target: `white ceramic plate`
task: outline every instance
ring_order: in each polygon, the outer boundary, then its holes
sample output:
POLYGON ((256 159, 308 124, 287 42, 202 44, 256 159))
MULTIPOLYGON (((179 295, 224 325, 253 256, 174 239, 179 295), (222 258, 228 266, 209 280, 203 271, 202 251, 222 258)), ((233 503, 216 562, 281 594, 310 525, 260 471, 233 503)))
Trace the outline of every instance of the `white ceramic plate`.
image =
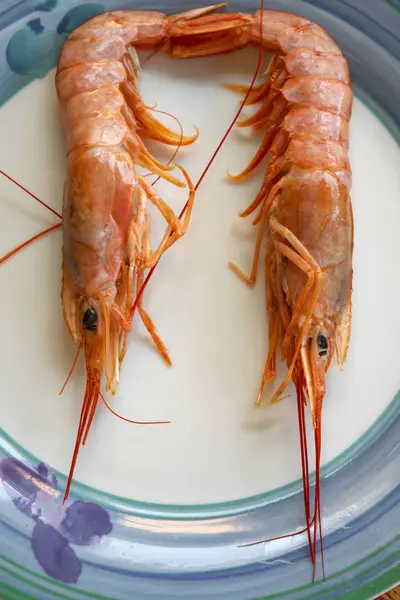
MULTIPOLYGON (((121 422, 100 405, 86 446, 80 453, 71 496, 129 513, 154 517, 191 514, 228 515, 297 495, 290 514, 278 527, 279 534, 301 526, 304 519, 300 488, 301 467, 294 389, 286 400, 270 408, 256 411, 253 406, 267 351, 267 327, 263 266, 255 288, 248 288, 228 268, 229 259, 250 270, 256 230, 237 214, 256 196, 263 170, 240 186, 227 182, 226 171, 239 172, 249 163, 261 140, 246 130, 234 130, 199 189, 189 233, 163 257, 145 293, 144 302, 170 352, 174 365, 168 369, 158 356, 140 321, 136 319, 113 408, 130 420, 172 420, 171 426, 141 427, 121 422)), ((351 460, 355 451, 399 410, 393 400, 400 386, 398 363, 398 276, 400 204, 400 154, 393 123, 379 117, 371 99, 359 88, 352 119, 350 156, 354 182, 352 197, 355 217, 354 290, 352 341, 344 371, 330 370, 324 407, 322 461, 327 479, 351 460)), ((62 236, 58 230, 23 250, 0 267, 0 410, 5 452, 28 460, 31 467, 41 460, 56 472, 61 490, 70 464, 84 390, 84 367, 80 362, 62 397, 57 396, 76 353, 63 323, 60 298, 62 236)), ((223 82, 248 83, 256 65, 257 51, 248 48, 235 54, 203 59, 173 62, 161 53, 146 61, 139 83, 145 101, 177 116, 188 134, 195 123, 201 131, 198 141, 177 156, 196 182, 237 110, 240 98, 222 87, 223 82)), ((65 148, 54 84, 54 70, 31 82, 0 108, 0 167, 59 212, 65 175, 65 148)), ((5 178, 0 178, 0 255, 56 221, 55 217, 5 178)), ((128 571, 135 554, 122 555, 111 546, 127 539, 127 521, 121 520, 126 529, 95 551, 100 564, 128 571)), ((344 514, 326 510, 323 530, 332 535, 354 515, 341 486, 344 514)), ((178 213, 187 193, 160 180, 156 190, 178 213)), ((260 549, 216 561, 220 568, 262 559, 266 550, 260 549)), ((179 551, 168 558, 153 549, 162 572, 179 572, 179 551)), ((163 233, 164 222, 151 210, 154 246, 163 233)), ((146 561, 146 544, 138 552, 138 569, 153 570, 155 560, 146 561)), ((353 505, 357 517, 374 504, 370 497, 353 505)), ((9 522, 21 524, 14 507, 5 510, 9 522)), ((168 160, 171 150, 158 151, 157 157, 168 160)), ((160 120, 177 129, 172 119, 158 115, 160 120)), ((191 572, 204 563, 192 557, 191 572)), ((292 542, 304 551, 306 540, 292 542)), ((94 593, 90 581, 81 588, 94 593)), ((158 526, 168 533, 166 522, 158 526)), ((124 598, 122 582, 118 598, 124 598)), ((97 561, 87 555, 88 565, 97 561)))

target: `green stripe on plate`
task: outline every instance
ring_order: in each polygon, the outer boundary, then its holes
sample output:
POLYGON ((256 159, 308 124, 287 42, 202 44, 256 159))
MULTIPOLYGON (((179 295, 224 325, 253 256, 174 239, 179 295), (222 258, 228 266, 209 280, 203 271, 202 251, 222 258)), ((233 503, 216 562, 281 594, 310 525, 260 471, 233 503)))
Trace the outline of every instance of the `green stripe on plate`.
POLYGON ((7 584, 0 582, 0 600, 38 600, 31 596, 25 593, 18 591, 11 587, 7 584))
MULTIPOLYGON (((92 488, 80 482, 74 482, 70 496, 78 499, 89 500, 88 495, 92 494, 96 495, 96 502, 100 504, 105 508, 112 511, 139 515, 150 512, 153 519, 161 519, 180 520, 188 517, 192 513, 201 513, 194 518, 202 518, 205 513, 212 512, 214 517, 221 510, 225 515, 242 510, 248 510, 258 504, 264 504, 272 497, 279 495, 285 497, 295 493, 302 489, 302 480, 299 479, 288 484, 261 494, 228 502, 198 505, 167 505, 143 502, 106 493, 101 490, 92 488)), ((321 472, 321 477, 333 472, 349 463, 360 451, 364 447, 372 443, 387 427, 400 410, 400 392, 398 392, 392 401, 374 423, 352 444, 343 452, 322 467, 321 472)), ((3 439, 7 443, 22 456, 22 460, 28 460, 32 465, 40 461, 22 447, 4 431, 0 429, 3 439)), ((66 481, 66 477, 57 470, 53 470, 60 486, 66 481)), ((314 480, 314 472, 311 476, 311 485, 314 480)))
MULTIPOLYGON (((0 559, 12 567, 13 569, 4 566, 0 566, 2 570, 22 581, 35 585, 39 589, 50 593, 54 591, 24 577, 20 573, 16 573, 14 569, 31 576, 31 577, 52 585, 66 592, 72 591, 76 594, 81 595, 98 600, 115 600, 112 598, 86 591, 75 586, 72 588, 67 585, 28 569, 11 560, 0 554, 0 559)), ((383 589, 388 589, 400 581, 400 565, 397 565, 387 572, 377 577, 371 582, 362 585, 360 588, 346 596, 346 600, 364 600, 366 596, 359 595, 359 589, 374 587, 378 593, 383 589)), ((313 588, 313 584, 306 584, 301 586, 272 595, 266 596, 256 600, 272 600, 280 598, 289 592, 293 593, 308 590, 307 600, 313 597, 321 598, 325 596, 335 589, 339 588, 344 584, 338 584, 329 588, 329 590, 316 590, 317 596, 311 595, 310 592, 313 588)), ((377 550, 360 560, 353 563, 347 567, 327 577, 325 581, 330 581, 341 575, 349 572, 367 561, 376 557, 381 553, 400 541, 400 535, 398 535, 386 546, 377 550)), ((400 558, 397 551, 391 554, 383 560, 375 563, 372 568, 367 569, 356 575, 359 577, 367 574, 377 567, 384 565, 389 559, 395 557, 400 558)), ((69 600, 73 597, 57 592, 59 598, 67 598, 69 600)), ((372 597, 372 593, 366 597, 372 597)), ((17 600, 23 600, 23 595, 22 597, 17 600)))
POLYGON ((385 2, 397 10, 399 10, 400 12, 400 0, 384 0, 385 2))

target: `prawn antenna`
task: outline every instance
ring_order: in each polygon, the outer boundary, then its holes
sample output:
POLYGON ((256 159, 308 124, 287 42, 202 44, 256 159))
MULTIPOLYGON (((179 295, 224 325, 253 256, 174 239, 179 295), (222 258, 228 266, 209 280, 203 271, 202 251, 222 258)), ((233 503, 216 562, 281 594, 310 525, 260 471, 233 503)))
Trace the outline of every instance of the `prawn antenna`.
MULTIPOLYGON (((283 539, 294 537, 303 534, 307 532, 309 551, 313 567, 313 580, 315 579, 316 561, 316 538, 317 526, 321 530, 320 515, 319 492, 319 485, 316 484, 316 489, 315 493, 316 501, 313 518, 310 521, 310 494, 308 453, 305 418, 304 374, 301 368, 297 368, 296 385, 299 429, 301 453, 302 477, 304 503, 306 526, 300 531, 258 541, 240 545, 239 547, 248 547, 283 539), (311 531, 312 526, 314 529, 312 538, 311 531)), ((321 557, 323 556, 322 543, 322 537, 320 532, 321 544, 321 557)))
POLYGON ((78 349, 76 353, 71 367, 64 383, 60 391, 59 392, 59 396, 61 396, 65 389, 69 381, 76 366, 80 352, 82 348, 82 343, 80 343, 78 349))
POLYGON ((314 549, 313 572, 313 576, 312 580, 314 583, 316 572, 317 535, 319 538, 322 574, 323 579, 325 580, 325 569, 324 554, 322 528, 320 491, 320 474, 321 452, 321 424, 320 422, 316 424, 314 433, 315 449, 315 459, 316 463, 315 474, 315 487, 314 510, 314 518, 315 522, 314 527, 314 549))
POLYGON ((40 204, 43 206, 55 215, 61 219, 62 215, 43 201, 17 181, 4 171, 0 169, 0 174, 2 175, 30 196, 40 204))
POLYGON ((132 420, 125 417, 119 414, 111 408, 111 407, 106 400, 102 392, 100 392, 100 396, 105 406, 113 415, 119 419, 128 423, 140 425, 162 425, 169 424, 172 422, 170 421, 142 421, 132 420))
MULTIPOLYGON (((8 252, 2 257, 0 257, 0 265, 10 258, 25 247, 29 245, 36 240, 53 231, 61 227, 61 223, 57 223, 57 224, 47 228, 17 246, 13 249, 8 252)), ((0 174, 10 181, 55 215, 61 219, 62 219, 61 214, 56 211, 16 180, 4 171, 0 169, 0 174)))
POLYGON ((299 431, 301 455, 302 475, 303 491, 306 526, 308 537, 309 551, 313 566, 315 569, 315 549, 313 546, 311 535, 311 524, 315 522, 315 515, 310 523, 310 495, 309 472, 308 447, 307 442, 305 416, 304 374, 301 368, 297 368, 296 387, 299 431))
POLYGON ((0 257, 0 265, 10 258, 25 247, 29 245, 36 240, 53 231, 60 228, 62 225, 62 223, 57 223, 36 234, 24 242, 20 244, 8 252, 2 257, 0 257))
POLYGON ((257 541, 239 545, 238 548, 250 547, 279 540, 293 537, 298 536, 310 531, 310 527, 314 522, 314 517, 310 524, 304 528, 296 532, 282 535, 257 541))

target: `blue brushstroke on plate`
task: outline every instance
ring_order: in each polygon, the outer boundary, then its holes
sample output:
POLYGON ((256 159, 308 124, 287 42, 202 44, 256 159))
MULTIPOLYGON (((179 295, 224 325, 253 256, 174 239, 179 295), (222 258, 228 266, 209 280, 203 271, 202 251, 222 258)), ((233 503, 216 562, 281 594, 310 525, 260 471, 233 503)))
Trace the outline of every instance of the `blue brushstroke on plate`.
POLYGON ((56 476, 48 466, 41 462, 34 468, 14 458, 5 458, 0 463, 0 478, 6 491, 17 509, 35 522, 32 533, 31 546, 34 556, 46 574, 65 583, 76 583, 82 572, 82 564, 71 545, 84 546, 95 544, 112 531, 112 523, 107 511, 95 503, 83 501, 68 501, 61 505, 58 489, 56 476))
MULTIPOLYGON (((56 66, 61 47, 71 32, 84 22, 94 16, 104 12, 104 6, 99 3, 88 4, 88 3, 73 8, 67 12, 58 24, 55 31, 47 30, 39 17, 28 21, 25 26, 12 35, 6 49, 6 60, 9 67, 15 74, 37 78, 43 78, 50 70, 56 66)), ((35 6, 39 11, 52 10, 54 1, 48 1, 35 6)))
POLYGON ((105 8, 101 3, 95 4, 84 4, 74 8, 67 12, 56 28, 59 35, 69 35, 75 29, 84 22, 93 17, 104 12, 105 8))
POLYGON ((59 52, 62 44, 62 40, 57 40, 57 34, 46 30, 42 24, 39 17, 28 22, 24 27, 13 34, 7 46, 6 53, 6 58, 9 68, 15 73, 19 75, 26 75, 36 78, 42 78, 56 65, 59 52))
POLYGON ((35 4, 34 10, 39 11, 46 12, 50 12, 56 8, 57 4, 57 0, 44 0, 46 1, 41 2, 36 5, 35 4))

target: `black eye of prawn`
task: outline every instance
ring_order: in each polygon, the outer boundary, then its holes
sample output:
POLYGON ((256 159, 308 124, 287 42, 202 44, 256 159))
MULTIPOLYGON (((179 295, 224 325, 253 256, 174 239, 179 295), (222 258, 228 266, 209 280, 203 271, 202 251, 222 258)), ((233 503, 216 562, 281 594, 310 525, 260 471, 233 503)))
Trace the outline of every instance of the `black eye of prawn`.
POLYGON ((96 331, 97 318, 98 318, 96 311, 93 308, 89 307, 85 310, 83 317, 83 325, 86 330, 91 331, 96 331))
POLYGON ((321 334, 319 334, 317 338, 317 342, 319 349, 320 347, 319 356, 327 356, 328 342, 325 336, 321 334))

